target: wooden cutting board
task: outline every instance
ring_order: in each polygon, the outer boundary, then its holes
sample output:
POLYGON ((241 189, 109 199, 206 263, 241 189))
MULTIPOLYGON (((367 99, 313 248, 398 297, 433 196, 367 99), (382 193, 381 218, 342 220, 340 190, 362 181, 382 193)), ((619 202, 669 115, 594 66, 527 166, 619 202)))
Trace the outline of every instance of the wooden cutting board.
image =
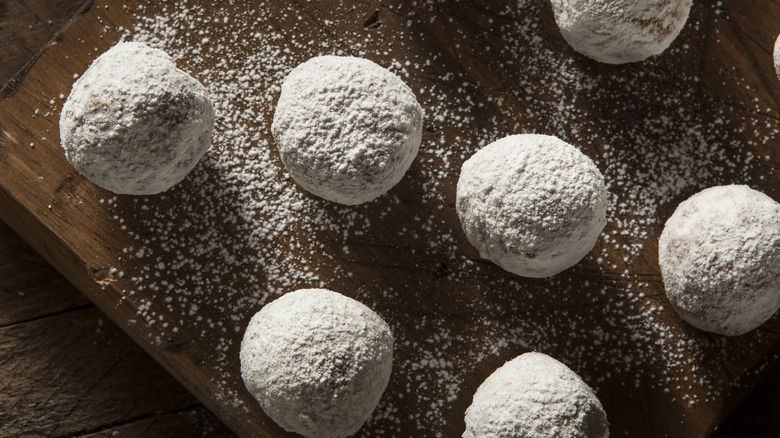
POLYGON ((502 363, 528 350, 544 351, 567 364, 596 389, 610 419, 612 437, 707 437, 778 356, 778 317, 746 336, 727 338, 698 331, 683 323, 666 302, 656 260, 658 234, 678 203, 700 189, 716 184, 745 183, 780 200, 776 109, 780 92, 771 57, 780 5, 748 5, 737 0, 695 5, 685 29, 669 51, 648 61, 626 66, 603 65, 574 53, 558 34, 548 2, 540 0, 447 2, 224 1, 153 5, 98 1, 66 29, 18 79, 2 90, 0 109, 0 216, 222 419, 241 436, 285 436, 245 391, 238 368, 238 348, 248 319, 269 300, 300 287, 325 286, 369 304, 391 324, 396 340, 394 370, 388 390, 360 436, 459 436, 464 428, 463 415, 477 386, 502 363), (147 197, 115 196, 98 188, 73 171, 59 146, 58 117, 71 85, 94 58, 124 36, 166 48, 184 70, 199 78, 211 91, 217 106, 218 124, 211 151, 184 182, 162 195, 147 197), (270 136, 270 123, 282 78, 292 67, 313 56, 329 53, 367 57, 399 74, 414 89, 426 112, 422 150, 403 181, 388 194, 366 205, 345 208, 308 196, 287 177, 270 136), (462 234, 453 206, 460 164, 483 145, 505 135, 525 132, 557 135, 580 147, 604 172, 611 193, 608 223, 595 249, 580 264, 551 279, 531 280, 514 276, 481 259, 462 234))

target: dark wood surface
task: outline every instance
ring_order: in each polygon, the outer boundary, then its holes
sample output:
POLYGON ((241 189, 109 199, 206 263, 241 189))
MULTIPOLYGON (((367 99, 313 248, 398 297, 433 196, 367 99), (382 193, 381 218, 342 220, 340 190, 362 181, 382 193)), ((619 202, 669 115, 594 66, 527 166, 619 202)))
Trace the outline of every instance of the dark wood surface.
MULTIPOLYGON (((7 225, 0 221, 0 352, 0 433, 0 437, 231 437, 235 435, 165 371, 7 225)), ((45 47, 54 36, 84 4, 84 0, 1 0, 0 5, 0 53, 4 54, 0 68, 0 84, 4 84, 40 50, 45 47)))
MULTIPOLYGON (((39 435, 94 436, 116 431, 125 436, 170 436, 182 431, 187 435, 228 434, 203 408, 123 335, 112 323, 93 308, 88 302, 4 226, 0 251, 4 258, 0 266, 1 280, 0 340, 7 351, 13 349, 24 354, 5 355, 0 363, 4 397, 0 401, 0 422, 6 426, 0 434, 11 436, 24 432, 39 435), (61 386, 51 385, 49 376, 56 376, 61 386)), ((769 437, 778 436, 779 373, 776 365, 768 371, 762 368, 759 372, 769 374, 733 417, 726 422, 715 436, 746 436, 769 437)), ((34 232, 25 236, 54 262, 64 249, 49 247, 44 236, 34 232)), ((1 8, 4 33, 10 20, 1 8)), ((170 368, 177 368, 169 359, 163 363, 170 368)), ((42 16, 35 13, 26 16, 38 19, 42 16)), ((59 267, 68 266, 67 262, 59 261, 59 267)), ((11 6, 19 8, 20 4, 8 2, 11 6)), ((54 19, 50 26, 54 28, 58 25, 54 19)))
POLYGON ((0 437, 31 436, 233 436, 230 432, 191 395, 5 224, 0 222, 0 352, 0 437))
POLYGON ((54 1, 38 0, 3 0, 0 4, 0 31, 2 35, 0 42, 0 49, 3 55, 3 61, 0 65, 0 76, 3 85, 37 53, 46 46, 56 33, 60 31, 63 25, 87 3, 85 0, 58 0, 54 1))

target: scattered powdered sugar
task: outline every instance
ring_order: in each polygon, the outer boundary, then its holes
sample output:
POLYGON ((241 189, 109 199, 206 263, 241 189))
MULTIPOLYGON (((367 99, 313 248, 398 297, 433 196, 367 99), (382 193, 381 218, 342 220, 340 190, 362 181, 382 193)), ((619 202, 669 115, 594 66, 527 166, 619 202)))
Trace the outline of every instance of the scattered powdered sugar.
POLYGON ((700 329, 731 336, 741 335, 756 328, 768 320, 780 307, 780 205, 764 194, 742 185, 708 187, 680 204, 665 225, 659 241, 659 262, 668 299, 684 319, 700 329))
POLYGON ((564 38, 578 52, 602 62, 616 64, 642 61, 649 57, 662 53, 680 33, 689 15, 693 0, 594 0, 590 1, 570 0, 551 0, 556 21, 564 38))
POLYGON ((191 76, 176 67, 171 58, 162 51, 138 43, 124 42, 116 45, 98 57, 75 83, 62 109, 60 120, 61 144, 68 160, 78 172, 100 186, 119 194, 151 195, 167 190, 186 177, 210 145, 214 119, 214 111, 205 88, 191 76))
POLYGON ((496 370, 479 386, 465 415, 466 429, 463 438, 506 437, 544 438, 551 437, 590 438, 607 438, 609 434, 607 417, 601 404, 591 388, 575 373, 559 361, 540 353, 525 353, 511 360, 496 370))
POLYGON ((418 152, 422 133, 423 112, 413 92, 397 76, 367 59, 335 56, 320 56, 311 59, 298 66, 285 78, 274 115, 272 131, 281 159, 295 181, 310 192, 325 199, 347 205, 354 205, 370 201, 387 192, 402 179, 418 152))
POLYGON ((378 315, 365 305, 338 293, 322 289, 302 289, 286 294, 265 306, 250 320, 242 341, 240 355, 242 378, 246 386, 270 417, 285 429, 312 438, 336 438, 350 436, 358 430, 374 410, 388 383, 392 369, 393 337, 387 324, 378 315))
POLYGON ((603 177, 593 162, 573 146, 553 136, 526 134, 505 137, 481 149, 464 163, 458 180, 456 208, 467 239, 478 249, 481 256, 518 275, 535 278, 552 276, 574 265, 591 251, 606 223, 606 207, 607 195, 603 177))
MULTIPOLYGON (((103 202, 137 243, 125 249, 123 270, 132 283, 123 298, 138 309, 138 322, 160 329, 169 338, 151 339, 164 347, 186 330, 186 340, 203 346, 202 365, 212 368, 215 399, 247 411, 255 404, 244 388, 236 365, 241 337, 248 320, 270 297, 307 286, 340 290, 369 305, 388 322, 396 338, 393 373, 379 405, 359 436, 455 436, 463 433, 463 414, 479 384, 504 361, 530 350, 547 353, 576 371, 597 392, 613 423, 614 437, 640 429, 654 436, 669 436, 688 414, 679 404, 695 410, 721 406, 734 384, 732 376, 753 369, 754 363, 735 360, 768 350, 776 338, 759 329, 737 339, 704 336, 681 322, 664 297, 656 266, 656 243, 662 225, 680 199, 707 186, 731 182, 766 184, 777 179, 776 129, 765 103, 748 101, 741 107, 727 105, 701 91, 699 71, 679 68, 698 48, 683 43, 644 63, 626 67, 602 66, 574 54, 558 38, 545 4, 532 0, 476 6, 444 1, 393 3, 376 10, 362 3, 333 9, 329 5, 228 0, 201 7, 190 0, 172 5, 152 4, 133 11, 138 22, 126 36, 164 50, 208 88, 218 117, 211 148, 191 174, 174 189, 153 198, 117 196, 103 202), (347 208, 309 196, 290 179, 271 141, 271 119, 284 77, 299 63, 321 54, 368 57, 408 82, 426 113, 421 148, 405 177, 386 195, 366 205, 347 208), (544 280, 518 278, 479 258, 462 233, 455 209, 455 187, 462 162, 486 145, 513 132, 553 135, 579 147, 603 172, 609 193, 606 227, 593 252, 568 271, 544 280), (651 403, 673 403, 665 415, 680 421, 636 423, 651 403), (745 144, 762 153, 755 156, 745 152, 745 144)), ((704 4, 693 13, 680 39, 691 42, 704 26, 704 4)), ((723 11, 707 20, 729 19, 723 11)), ((752 93, 751 84, 733 79, 752 93)))

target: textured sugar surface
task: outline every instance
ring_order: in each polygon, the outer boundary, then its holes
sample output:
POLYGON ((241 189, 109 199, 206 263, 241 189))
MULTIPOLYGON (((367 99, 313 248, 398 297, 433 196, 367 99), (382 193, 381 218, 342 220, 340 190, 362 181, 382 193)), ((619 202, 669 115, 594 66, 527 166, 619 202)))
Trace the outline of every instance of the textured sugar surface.
POLYGON ((551 0, 557 23, 564 38, 579 52, 602 62, 616 64, 641 61, 651 56, 661 54, 680 33, 688 17, 693 0, 596 0, 590 1, 568 0, 551 0))
POLYGON ((313 438, 339 438, 354 434, 372 413, 388 383, 392 367, 393 337, 387 324, 374 312, 363 304, 332 291, 320 289, 302 289, 285 295, 262 308, 250 321, 242 341, 240 354, 242 377, 247 387, 262 405, 265 412, 286 429, 313 438))
POLYGON ((574 265, 592 249, 606 223, 606 193, 603 177, 592 161, 573 146, 553 136, 528 134, 506 137, 483 148, 464 163, 458 180, 456 208, 466 236, 479 251, 481 256, 494 262, 510 272, 529 277, 549 277, 574 265))
POLYGON ((515 358, 500 367, 483 382, 475 393, 473 402, 466 411, 466 431, 463 438, 499 437, 504 438, 520 436, 530 438, 564 437, 573 438, 605 438, 609 437, 608 422, 602 406, 593 391, 579 376, 557 360, 540 353, 526 353, 515 358))
POLYGON ((272 132, 282 160, 293 178, 308 191, 327 200, 349 205, 354 205, 370 201, 390 190, 405 174, 418 152, 421 140, 423 114, 414 94, 402 80, 387 70, 366 59, 351 57, 322 56, 311 59, 296 67, 285 79, 275 111, 272 132))
POLYGON ((116 193, 150 195, 165 191, 186 177, 210 145, 214 114, 206 89, 189 75, 178 69, 164 52, 136 43, 120 43, 101 55, 75 83, 61 113, 60 124, 61 142, 69 162, 82 174, 98 185, 116 193))
MULTIPOLYGON (((241 410, 253 401, 243 388, 236 365, 241 337, 247 321, 267 300, 300 287, 329 287, 368 304, 388 322, 396 339, 393 375, 380 404, 359 436, 396 435, 413 427, 430 435, 452 435, 462 432, 463 411, 480 382, 505 361, 529 349, 548 353, 577 372, 599 394, 642 394, 695 407, 726 396, 710 388, 729 388, 732 374, 714 366, 727 353, 769 348, 761 329, 737 340, 699 336, 695 330, 679 324, 651 273, 631 269, 653 263, 660 227, 679 201, 706 186, 728 183, 758 183, 777 172, 743 149, 745 138, 757 149, 776 141, 777 130, 763 118, 745 115, 772 112, 761 101, 746 102, 744 111, 698 95, 696 74, 681 72, 671 79, 662 62, 679 62, 694 49, 681 44, 635 69, 596 70, 572 56, 562 56, 562 44, 539 19, 546 7, 538 1, 524 0, 509 5, 491 6, 458 20, 457 6, 444 1, 391 5, 378 16, 400 21, 406 31, 387 33, 367 16, 350 17, 348 7, 318 13, 335 17, 316 20, 303 8, 240 1, 207 11, 191 2, 172 6, 155 5, 133 11, 139 22, 126 37, 166 50, 210 91, 218 117, 211 148, 191 174, 172 191, 153 198, 116 197, 103 200, 118 221, 138 242, 124 251, 134 270, 124 269, 135 285, 123 297, 139 308, 136 323, 158 326, 174 334, 185 328, 212 352, 207 361, 216 365, 215 396, 241 410), (366 206, 342 207, 308 196, 290 180, 271 142, 270 127, 275 101, 286 73, 306 59, 321 54, 364 56, 393 71, 412 86, 426 114, 422 146, 408 174, 389 194, 366 206), (610 193, 606 226, 594 251, 568 273, 544 280, 523 280, 480 260, 462 235, 454 210, 456 176, 463 161, 486 144, 511 133, 553 134, 581 148, 603 172, 610 193), (476 42, 456 30, 463 25, 494 30, 476 42), (329 28, 354 22, 354 31, 333 36, 329 28), (403 272, 432 274, 406 282, 403 272), (676 84, 660 89, 654 84, 671 81, 676 84), (488 108, 503 116, 484 116, 488 108), (439 50, 422 49, 420 40, 439 50)), ((623 404, 623 400, 601 397, 606 409, 623 404)), ((700 14, 688 21, 692 33, 702 26, 700 14)))
POLYGON ((775 42, 773 50, 773 59, 775 68, 775 72, 780 80, 780 36, 779 34, 775 42))
POLYGON ((780 308, 780 205, 765 194, 741 185, 714 186, 699 192, 679 205, 672 216, 666 223, 659 241, 659 263, 663 276, 667 296, 686 321, 701 329, 731 336, 741 335, 756 328, 770 318, 780 308))

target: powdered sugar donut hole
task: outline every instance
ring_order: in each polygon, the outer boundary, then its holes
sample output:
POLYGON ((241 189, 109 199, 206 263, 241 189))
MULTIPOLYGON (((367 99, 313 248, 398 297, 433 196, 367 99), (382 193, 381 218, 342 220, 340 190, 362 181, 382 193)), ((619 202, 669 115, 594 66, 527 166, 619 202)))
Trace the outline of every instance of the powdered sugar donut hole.
POLYGON ((577 52, 602 62, 612 64, 618 64, 641 61, 651 56, 658 55, 668 48, 681 31, 688 17, 692 4, 692 0, 605 0, 595 1, 573 0, 551 0, 556 22, 564 38, 577 52))
POLYGON ((510 272, 527 277, 547 277, 558 273, 576 264, 593 248, 606 222, 607 193, 602 175, 592 160, 571 145, 553 136, 526 134, 509 136, 490 144, 475 154, 463 164, 457 187, 456 208, 466 237, 478 250, 481 257, 488 259, 510 272))
POLYGON ((388 326, 380 316, 361 303, 338 293, 322 289, 303 289, 285 295, 268 304, 251 319, 243 338, 240 351, 241 373, 246 387, 257 400, 267 415, 284 429, 314 438, 346 437, 358 431, 376 407, 389 381, 392 366, 393 336, 388 326))
POLYGON ((463 438, 493 437, 498 438, 525 437, 530 438, 569 437, 574 438, 608 438, 609 427, 605 411, 592 389, 574 372, 563 364, 549 356, 539 353, 525 353, 506 363, 487 378, 477 390, 465 415, 466 428, 463 438))
POLYGON ((732 336, 744 334, 766 322, 780 307, 780 205, 767 195, 743 185, 729 185, 708 188, 694 195, 680 204, 666 223, 659 240, 659 263, 668 299, 681 317, 690 324, 702 330, 732 336))
POLYGON ((95 184, 118 194, 149 195, 163 192, 183 180, 198 162, 210 145, 215 115, 207 90, 197 80, 178 68, 165 52, 134 42, 120 42, 97 58, 75 83, 63 107, 59 120, 61 144, 67 159, 76 170, 95 184))
POLYGON ((321 56, 310 59, 292 70, 283 83, 272 126, 272 133, 285 166, 295 181, 312 194, 337 203, 353 205, 370 201, 387 192, 402 179, 418 152, 422 134, 423 111, 411 89, 397 76, 369 60, 353 57, 321 56))
POLYGON ((773 56, 775 70, 776 74, 780 80, 780 35, 779 35, 776 40, 774 45, 773 56))

